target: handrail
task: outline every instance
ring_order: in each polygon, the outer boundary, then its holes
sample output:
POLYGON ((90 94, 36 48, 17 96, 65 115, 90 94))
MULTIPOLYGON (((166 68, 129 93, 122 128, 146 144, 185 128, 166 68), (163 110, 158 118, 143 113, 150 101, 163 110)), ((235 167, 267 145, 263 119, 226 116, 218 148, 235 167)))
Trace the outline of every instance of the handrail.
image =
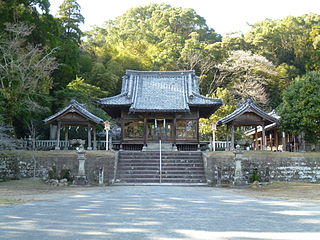
POLYGON ((159 154, 160 152, 159 156, 160 160, 159 158, 160 162, 160 166, 159 167, 160 169, 160 174, 159 172, 160 179, 159 180, 161 185, 162 181, 162 155, 161 142, 161 138, 159 141, 159 154))

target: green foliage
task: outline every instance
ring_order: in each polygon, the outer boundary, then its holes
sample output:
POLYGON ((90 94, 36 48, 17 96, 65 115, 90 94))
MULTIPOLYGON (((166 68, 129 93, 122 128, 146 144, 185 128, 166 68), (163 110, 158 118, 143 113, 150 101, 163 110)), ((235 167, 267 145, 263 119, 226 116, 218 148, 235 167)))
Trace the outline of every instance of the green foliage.
POLYGON ((216 67, 219 71, 219 78, 217 78, 217 82, 223 86, 227 86, 231 90, 233 94, 238 100, 243 102, 245 99, 249 98, 254 100, 258 103, 265 105, 268 103, 269 98, 267 93, 266 88, 271 81, 275 74, 275 68, 273 64, 265 58, 265 57, 240 50, 236 51, 232 51, 227 59, 216 67))
POLYGON ((88 75, 87 81, 113 93, 119 91, 120 81, 121 77, 126 69, 149 70, 174 70, 187 69, 195 67, 199 74, 208 71, 209 60, 213 59, 209 53, 209 45, 220 40, 220 36, 207 26, 204 19, 196 14, 194 10, 190 9, 175 8, 165 4, 153 4, 145 6, 133 8, 129 10, 123 15, 112 21, 106 22, 103 27, 97 28, 89 32, 84 43, 84 48, 97 59, 93 65, 91 77, 88 75))
POLYGON ((15 24, 7 24, 6 27, 7 34, 1 39, 0 50, 0 99, 3 100, 0 105, 0 108, 7 123, 12 126, 15 121, 19 121, 22 126, 27 123, 38 114, 45 111, 48 96, 52 83, 51 73, 58 66, 53 56, 53 51, 48 51, 37 46, 33 46, 27 42, 26 38, 31 34, 33 28, 23 23, 17 23, 15 24))
POLYGON ((310 33, 314 27, 320 24, 320 15, 314 14, 308 14, 296 17, 290 16, 280 20, 273 20, 267 19, 253 25, 250 31, 245 35, 245 40, 255 47, 255 52, 266 57, 277 65, 284 63, 295 66, 301 73, 305 73, 306 69, 305 67, 307 62, 314 57, 315 51, 310 51, 313 47, 313 43, 310 38, 310 33))
POLYGON ((53 167, 48 171, 48 178, 51 179, 58 179, 57 170, 55 165, 51 166, 53 167))
POLYGON ((253 168, 252 173, 252 174, 249 179, 249 182, 252 183, 256 181, 260 182, 258 181, 260 181, 260 177, 258 173, 258 169, 257 168, 253 168))
POLYGON ((319 142, 320 138, 320 72, 308 72, 307 74, 301 77, 296 78, 294 82, 284 91, 283 96, 283 101, 278 108, 279 114, 281 117, 280 124, 283 129, 288 132, 296 134, 303 132, 306 133, 308 138, 314 142, 319 142))
MULTIPOLYGON (((234 98, 228 89, 219 88, 218 87, 216 91, 213 95, 209 96, 213 98, 218 98, 222 100, 223 104, 214 114, 209 117, 209 119, 200 119, 200 132, 202 136, 202 138, 207 139, 209 135, 210 137, 212 133, 212 123, 217 123, 218 120, 224 117, 232 112, 236 109, 237 103, 236 99, 234 98)), ((217 140, 221 140, 225 139, 225 134, 226 130, 225 126, 219 126, 217 129, 216 134, 216 138, 217 140)))
POLYGON ((84 82, 84 79, 80 77, 76 77, 76 79, 69 83, 65 89, 56 92, 56 97, 63 100, 60 104, 59 108, 62 108, 66 106, 70 101, 70 100, 75 99, 85 106, 88 110, 89 111, 103 119, 109 119, 109 118, 103 110, 95 105, 95 102, 100 99, 108 95, 108 93, 102 90, 98 87, 94 86, 84 82))
POLYGON ((60 175, 59 177, 60 181, 62 179, 67 179, 68 182, 72 182, 74 179, 72 175, 71 174, 71 170, 69 169, 63 169, 60 171, 60 175))
POLYGON ((63 36, 69 39, 73 39, 76 42, 80 43, 80 39, 82 35, 82 31, 80 29, 79 25, 84 22, 84 18, 80 12, 81 8, 79 4, 78 5, 77 0, 64 0, 62 4, 60 5, 58 13, 59 15, 59 20, 61 21, 62 25, 64 28, 64 32, 63 36))

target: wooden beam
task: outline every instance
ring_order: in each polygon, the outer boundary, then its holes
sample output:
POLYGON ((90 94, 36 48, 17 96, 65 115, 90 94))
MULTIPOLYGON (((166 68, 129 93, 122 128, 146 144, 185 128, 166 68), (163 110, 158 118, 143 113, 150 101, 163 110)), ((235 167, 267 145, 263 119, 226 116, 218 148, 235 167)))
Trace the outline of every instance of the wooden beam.
POLYGON ((88 145, 87 150, 92 150, 91 134, 91 126, 89 123, 88 126, 87 130, 88 136, 88 145))
POLYGON ((234 138, 235 128, 232 122, 231 129, 231 149, 229 150, 233 151, 234 149, 235 139, 234 138))
POLYGON ((59 120, 58 122, 57 137, 57 141, 56 145, 55 150, 60 150, 60 145, 59 147, 60 143, 60 135, 61 127, 61 123, 59 120))
POLYGON ((226 125, 226 142, 227 146, 226 144, 226 150, 229 151, 230 151, 229 144, 229 138, 228 133, 229 127, 230 126, 226 125))
POLYGON ((262 150, 265 151, 266 149, 266 140, 265 129, 265 125, 263 122, 262 127, 262 150))
POLYGON ((67 145, 68 141, 68 126, 65 126, 65 140, 66 146, 65 144, 65 149, 68 149, 68 143, 67 145))
POLYGON ((96 131, 96 127, 94 124, 93 129, 93 150, 97 150, 97 146, 96 131))
POLYGON ((257 126, 255 126, 255 150, 259 150, 258 147, 258 137, 257 126))
POLYGON ((275 143, 276 151, 280 150, 279 149, 279 140, 278 133, 277 129, 274 129, 275 143))
POLYGON ((286 151, 286 136, 285 132, 282 132, 282 151, 286 151))
POLYGON ((176 134, 177 130, 176 132, 177 126, 177 117, 175 113, 173 120, 173 147, 177 146, 176 145, 176 134))
POLYGON ((143 138, 144 146, 147 146, 147 129, 148 131, 147 126, 147 118, 145 114, 144 116, 144 137, 143 138))

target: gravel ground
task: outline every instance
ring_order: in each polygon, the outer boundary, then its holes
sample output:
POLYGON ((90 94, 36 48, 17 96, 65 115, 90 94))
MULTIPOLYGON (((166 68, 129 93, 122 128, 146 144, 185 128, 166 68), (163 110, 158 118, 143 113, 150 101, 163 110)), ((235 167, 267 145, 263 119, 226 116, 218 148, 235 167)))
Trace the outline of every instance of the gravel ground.
POLYGON ((134 240, 149 239, 161 240, 168 239, 172 240, 179 239, 209 240, 260 239, 293 240, 299 239, 318 240, 320 235, 320 204, 280 200, 274 200, 241 195, 231 189, 202 187, 152 186, 118 186, 116 187, 97 187, 76 189, 71 187, 53 192, 51 200, 35 201, 24 204, 17 204, 0 206, 0 239, 21 239, 25 240, 44 239, 48 240, 55 239, 81 240, 94 239, 130 239, 134 240))

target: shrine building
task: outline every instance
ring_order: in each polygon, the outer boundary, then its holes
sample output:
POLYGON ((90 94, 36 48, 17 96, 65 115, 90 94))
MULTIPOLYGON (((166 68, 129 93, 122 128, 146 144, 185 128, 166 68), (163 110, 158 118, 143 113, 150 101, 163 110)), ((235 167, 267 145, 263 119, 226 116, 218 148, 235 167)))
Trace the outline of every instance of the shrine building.
POLYGON ((217 110, 222 104, 222 100, 203 97, 199 92, 199 83, 198 78, 193 70, 187 71, 145 71, 127 70, 123 77, 121 94, 115 96, 102 99, 97 102, 117 123, 121 128, 121 133, 120 148, 125 144, 134 144, 146 150, 156 143, 160 140, 176 151, 178 144, 193 144, 199 148, 200 144, 199 133, 199 118, 207 118, 217 110))

